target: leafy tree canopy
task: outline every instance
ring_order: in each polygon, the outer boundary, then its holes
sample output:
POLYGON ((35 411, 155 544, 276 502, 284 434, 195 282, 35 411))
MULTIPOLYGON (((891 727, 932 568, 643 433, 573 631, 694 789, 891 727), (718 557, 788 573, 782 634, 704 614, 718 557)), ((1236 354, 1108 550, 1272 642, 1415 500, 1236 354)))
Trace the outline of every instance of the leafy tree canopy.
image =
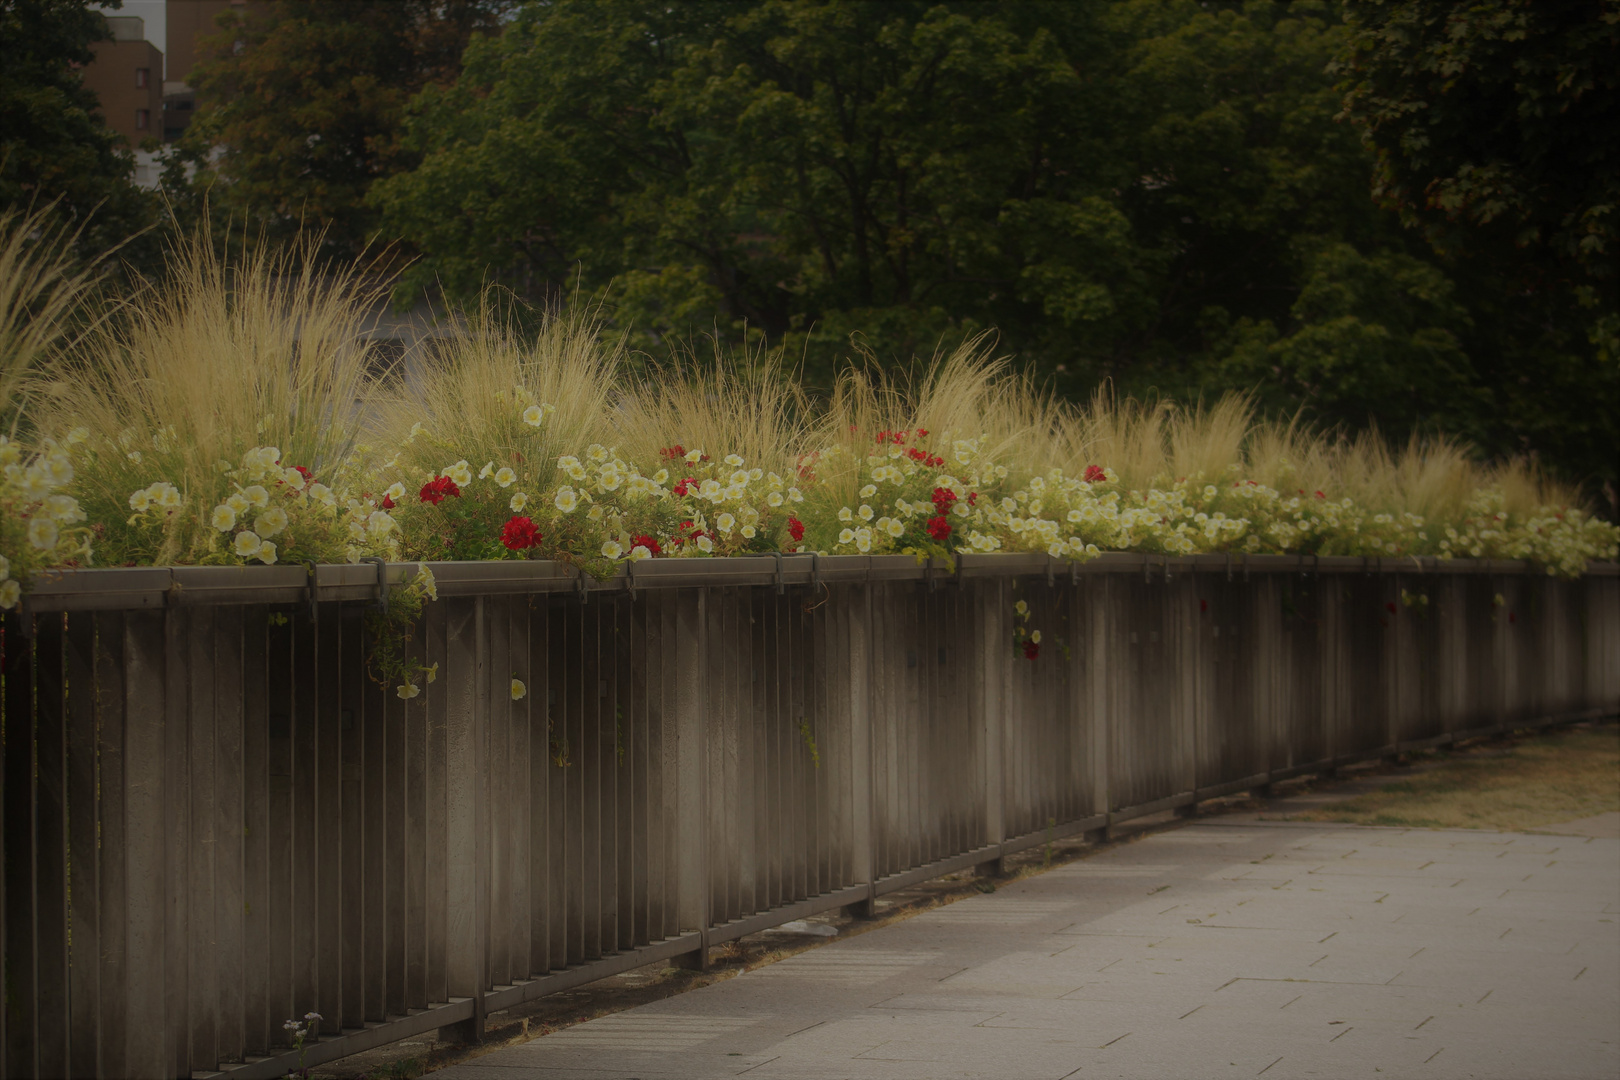
POLYGON ((41 207, 56 200, 68 218, 89 224, 79 238, 87 250, 103 250, 143 227, 152 215, 151 201, 132 184, 133 158, 99 114, 96 95, 82 85, 81 71, 93 58, 92 45, 113 37, 104 16, 85 0, 0 0, 0 117, 0 206, 41 207))
POLYGON ((357 251, 372 237, 375 221, 364 200, 372 182, 413 164, 395 138, 405 103, 425 85, 457 77, 461 53, 471 35, 495 29, 507 0, 280 0, 268 11, 227 11, 218 17, 217 33, 201 45, 207 59, 190 75, 199 95, 199 113, 176 160, 201 170, 187 195, 208 191, 214 209, 263 226, 269 236, 290 236, 308 223, 328 229, 328 243, 338 250, 357 251))

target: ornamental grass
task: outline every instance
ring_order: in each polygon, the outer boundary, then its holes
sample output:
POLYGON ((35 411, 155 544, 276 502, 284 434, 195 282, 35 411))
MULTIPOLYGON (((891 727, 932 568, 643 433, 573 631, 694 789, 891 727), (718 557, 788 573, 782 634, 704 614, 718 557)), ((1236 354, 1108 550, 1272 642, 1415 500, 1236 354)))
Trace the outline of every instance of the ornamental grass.
POLYGON ((1620 553, 1620 529, 1589 514, 1574 492, 1521 462, 1482 464, 1464 444, 1438 437, 1392 446, 1373 431, 1352 438, 1258 415, 1251 400, 1237 394, 1190 406, 1119 398, 1106 387, 1079 405, 1058 401, 979 337, 903 375, 852 366, 816 406, 770 353, 682 352, 665 366, 633 370, 622 341, 587 304, 512 320, 510 300, 492 292, 426 355, 381 381, 367 373, 364 335, 381 290, 362 268, 336 273, 318 263, 313 242, 277 252, 247 247, 227 262, 202 235, 174 250, 170 275, 88 333, 64 337, 65 318, 82 284, 49 243, 25 250, 0 236, 0 267, 18 267, 0 290, 7 405, 28 404, 24 435, 0 445, 0 606, 14 606, 29 575, 48 566, 202 564, 259 565, 291 560, 556 558, 602 577, 629 560, 774 552, 897 554, 950 561, 964 553, 1033 552, 1082 561, 1106 551, 1516 558, 1568 576, 1620 553))

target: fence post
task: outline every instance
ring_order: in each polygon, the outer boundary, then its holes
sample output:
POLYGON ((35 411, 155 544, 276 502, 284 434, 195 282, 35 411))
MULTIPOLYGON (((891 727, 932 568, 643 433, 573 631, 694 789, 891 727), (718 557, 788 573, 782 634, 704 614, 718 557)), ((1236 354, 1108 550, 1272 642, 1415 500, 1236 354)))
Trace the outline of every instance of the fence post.
POLYGON ((677 959, 677 963, 706 971, 708 964, 709 901, 707 748, 706 744, 708 620, 707 589, 682 589, 677 593, 674 725, 677 749, 677 811, 680 841, 677 856, 677 928, 682 933, 695 931, 699 936, 699 950, 677 959))
MULTIPOLYGON (((985 813, 985 832, 983 840, 986 845, 1000 845, 1005 839, 1005 742, 1008 736, 1006 718, 1007 668, 1013 654, 1007 623, 1008 615, 1003 579, 984 580, 979 595, 979 666, 980 709, 982 718, 985 813)), ((977 873, 1000 875, 1005 869, 1003 857, 999 855, 977 866, 977 873)))
POLYGON ((483 792, 487 766, 488 658, 482 599, 447 598, 446 605, 445 662, 446 728, 446 778, 447 890, 446 977, 449 996, 473 999, 473 1017, 441 1029, 442 1038, 477 1043, 484 1031, 484 995, 487 989, 486 903, 486 855, 488 844, 483 792))
POLYGON ((834 617, 843 632, 836 646, 836 665, 844 679, 850 716, 851 815, 851 846, 854 883, 869 886, 866 899, 847 906, 846 911, 854 917, 871 918, 875 913, 875 869, 873 835, 873 770, 870 672, 872 633, 872 593, 869 586, 850 587, 847 593, 859 597, 856 603, 835 607, 834 617))

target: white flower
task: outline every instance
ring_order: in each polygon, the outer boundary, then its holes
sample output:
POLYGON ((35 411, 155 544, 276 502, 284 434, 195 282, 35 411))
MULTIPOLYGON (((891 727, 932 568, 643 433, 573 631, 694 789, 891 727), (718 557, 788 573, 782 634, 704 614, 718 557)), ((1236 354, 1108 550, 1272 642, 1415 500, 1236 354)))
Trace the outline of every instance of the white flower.
POLYGON ((74 472, 70 459, 64 454, 51 454, 44 461, 46 471, 52 483, 56 486, 64 486, 73 480, 74 472))
POLYGON ((254 531, 246 530, 236 535, 233 550, 238 557, 250 558, 256 555, 262 543, 261 539, 254 531))
POLYGON ((53 519, 60 523, 69 524, 85 520, 86 516, 80 507, 76 499, 71 496, 59 494, 53 494, 44 500, 45 509, 53 519))
POLYGON ((317 482, 310 485, 307 492, 310 498, 328 507, 336 507, 336 494, 326 485, 317 482))
POLYGON ((266 565, 273 565, 277 560, 277 547, 273 542, 267 541, 263 541, 254 555, 266 565))
POLYGON ((855 534, 850 528, 844 528, 840 533, 838 537, 838 543, 841 545, 847 545, 855 541, 855 534))
POLYGON ((598 482, 604 491, 612 491, 618 489, 623 478, 619 473, 611 468, 604 468, 600 474, 598 482))
POLYGON ((667 469, 659 469, 651 479, 653 483, 660 486, 667 483, 670 475, 667 469))
POLYGON ((511 680, 510 689, 511 700, 516 701, 520 700, 525 697, 527 692, 525 684, 520 680, 515 678, 511 680))
POLYGON ((406 494, 406 489, 402 483, 395 482, 386 489, 384 493, 385 497, 397 503, 404 499, 406 494))
POLYGON ((631 549, 629 557, 632 561, 639 561, 653 558, 651 550, 644 545, 636 545, 631 549))
POLYGON ((387 512, 379 510, 371 513, 367 519, 367 531, 373 536, 380 539, 392 532, 395 526, 395 521, 387 512))
POLYGON ((874 511, 870 505, 862 504, 857 511, 857 515, 864 521, 871 521, 874 515, 874 511))
POLYGON ((20 585, 16 580, 7 579, 0 583, 0 609, 11 609, 19 602, 21 591, 20 585))
POLYGON ((853 513, 848 506, 844 506, 837 512, 837 518, 842 522, 851 522, 853 518, 853 513))
POLYGON ((396 689, 396 693, 399 698, 406 700, 414 698, 420 694, 420 688, 414 683, 406 683, 399 685, 396 689))
POLYGON ((273 536, 284 530, 288 524, 286 512, 279 507, 273 507, 256 516, 253 529, 264 539, 273 536))
POLYGON ((564 486, 557 491, 554 501, 556 508, 563 513, 571 513, 578 505, 577 493, 570 487, 564 486))
POLYGON ((465 460, 461 460, 444 470, 442 474, 450 479, 459 487, 467 487, 473 479, 469 463, 465 460))
POLYGON ((619 559, 623 553, 623 548, 621 544, 616 541, 610 540, 602 544, 601 554, 608 559, 619 559))
POLYGON ((425 682, 430 684, 436 681, 439 666, 438 662, 424 669, 425 682))
POLYGON ((406 441, 412 441, 426 430, 422 423, 418 422, 413 424, 406 441))
POLYGON ((715 479, 704 479, 699 486, 698 493, 700 497, 716 502, 722 501, 723 493, 721 486, 715 479))
POLYGON ((768 494, 766 500, 768 505, 772 507, 780 507, 785 502, 782 493, 773 491, 768 494))
POLYGON ((231 509, 235 514, 240 515, 246 512, 251 507, 249 502, 239 491, 227 497, 223 505, 231 509))
POLYGON ((223 532, 227 532, 234 528, 236 523, 236 512, 228 505, 222 504, 214 508, 210 521, 212 527, 223 532))
POLYGON ((713 543, 707 534, 702 534, 697 537, 696 544, 699 550, 705 553, 709 553, 713 551, 713 543))
POLYGON ((859 493, 861 498, 866 499, 873 497, 877 491, 876 485, 868 484, 861 488, 859 493))
POLYGON ((721 513, 715 520, 716 527, 723 533, 730 533, 735 525, 735 519, 733 515, 729 513, 721 513))
POLYGON ((1042 636, 1040 630, 1035 630, 1031 632, 1030 637, 1031 642, 1038 645, 1042 641, 1042 636))
POLYGON ((263 508, 268 505, 269 497, 268 491, 260 485, 253 485, 243 489, 242 494, 250 506, 256 508, 263 508))
MULTIPOLYGON (((4 556, 0 554, 0 581, 10 577, 10 569, 9 560, 4 556)), ((1503 602, 1499 593, 1497 599, 1498 606, 1501 606, 1503 602)))
POLYGON ((297 469, 290 468, 283 470, 282 477, 283 482, 295 490, 302 490, 305 484, 305 478, 297 469))
POLYGON ((858 551, 865 553, 869 551, 871 547, 871 539, 869 531, 864 530, 856 536, 856 547, 858 551))
POLYGON ((744 463, 744 459, 735 454, 730 454, 723 459, 725 464, 735 468, 741 467, 744 463))
POLYGON ((690 464, 697 464, 702 460, 703 454, 701 449, 695 449, 688 452, 685 456, 685 461, 690 464))
POLYGON ((502 488, 510 486, 517 478, 516 474, 510 467, 503 467, 494 474, 495 482, 502 488))
POLYGON ((510 508, 514 513, 521 512, 528 500, 528 496, 521 491, 513 495, 509 503, 510 508))
POLYGON ((545 412, 537 405, 531 405, 522 411, 522 418, 525 423, 531 426, 537 427, 541 425, 544 419, 545 412))
POLYGON ((47 517, 38 517, 30 521, 27 534, 30 544, 37 549, 44 550, 50 550, 56 547, 59 539, 59 530, 56 522, 47 517))
POLYGON ((904 532, 904 523, 898 519, 890 519, 887 528, 888 533, 895 538, 899 538, 904 532))
POLYGON ((1022 617, 1027 618, 1029 611, 1027 603, 1023 600, 1019 600, 1014 604, 1015 613, 1022 617))
POLYGON ((756 528, 752 525, 743 525, 739 531, 744 538, 752 539, 756 534, 756 528))
POLYGON ((490 476, 495 470, 495 466, 493 461, 489 461, 483 466, 478 474, 478 479, 484 479, 490 476))

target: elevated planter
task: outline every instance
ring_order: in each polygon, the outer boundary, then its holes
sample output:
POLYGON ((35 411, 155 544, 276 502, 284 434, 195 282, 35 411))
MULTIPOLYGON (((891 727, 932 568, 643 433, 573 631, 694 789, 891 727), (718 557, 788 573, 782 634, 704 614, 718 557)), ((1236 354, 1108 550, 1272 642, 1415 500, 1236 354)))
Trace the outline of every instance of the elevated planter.
POLYGON ((368 677, 367 606, 416 574, 416 565, 89 570, 46 576, 4 621, 3 918, 5 1076, 283 1076, 290 1065, 281 1022, 314 1010, 324 1017, 311 1065, 450 1024, 475 1034, 487 1013, 646 963, 705 956, 710 945, 1072 834, 1304 773, 1472 735, 1616 711, 1620 698, 1620 566, 1603 563, 1573 582, 1509 562, 1118 555, 1077 566, 1040 556, 968 556, 951 569, 902 557, 772 557, 642 562, 601 583, 551 562, 431 563, 441 599, 427 605, 409 647, 437 676, 410 700, 368 677))

